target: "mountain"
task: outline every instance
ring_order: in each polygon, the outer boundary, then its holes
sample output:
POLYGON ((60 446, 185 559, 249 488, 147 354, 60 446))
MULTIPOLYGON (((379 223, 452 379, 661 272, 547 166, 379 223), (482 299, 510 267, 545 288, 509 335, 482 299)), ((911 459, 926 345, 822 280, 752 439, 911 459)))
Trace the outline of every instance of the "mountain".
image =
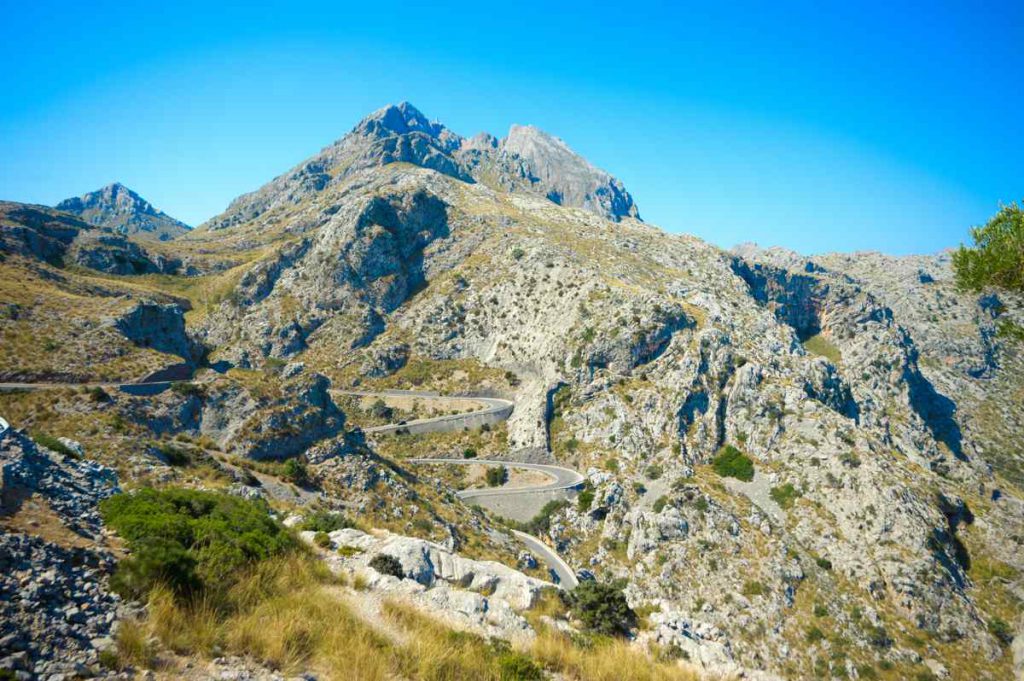
MULTIPOLYGON (((538 563, 555 551, 581 581, 621 586, 628 606, 640 613, 628 649, 667 665, 661 673, 753 678, 1012 678, 1024 599, 1024 340, 1024 297, 1008 291, 963 292, 956 287, 947 255, 895 257, 875 253, 808 255, 749 245, 731 251, 641 222, 622 187, 540 130, 516 127, 504 141, 485 134, 463 139, 406 104, 378 110, 320 154, 232 203, 222 215, 170 243, 146 244, 152 259, 173 254, 181 266, 160 276, 137 277, 49 260, 32 252, 31 216, 2 217, 4 244, 0 358, 9 379, 129 380, 182 365, 196 370, 192 381, 91 395, 73 389, 0 394, 0 413, 33 432, 72 438, 92 458, 119 470, 130 484, 214 487, 263 499, 284 516, 297 512, 316 529, 314 508, 340 510, 363 527, 322 530, 317 556, 371 593, 350 590, 357 608, 400 597, 482 636, 550 643, 544 617, 474 571, 438 581, 431 569, 453 571, 453 554, 546 579, 538 563), (535 479, 514 463, 553 464, 584 476, 581 490, 466 498, 455 491, 485 482, 517 489, 535 479), (513 401, 511 415, 490 421, 483 407, 457 415, 466 394, 513 401), (508 462, 501 479, 476 468, 417 463, 420 457, 508 462), (501 515, 539 539, 525 552, 501 515), (399 565, 368 571, 384 544, 399 565), (449 428, 425 428, 422 420, 436 415, 449 428)), ((584 616, 563 617, 548 603, 568 643, 587 631, 584 616)), ((584 661, 606 649, 594 642, 570 649, 584 661)), ((546 656, 546 672, 583 679, 546 656)), ((632 658, 611 677, 631 678, 632 658)), ((522 574, 509 581, 537 587, 522 574)))
POLYGON ((431 122, 410 103, 386 106, 367 116, 346 136, 263 187, 232 202, 224 213, 204 225, 212 229, 228 227, 257 217, 275 206, 297 203, 334 185, 343 183, 353 174, 368 168, 401 162, 428 168, 465 181, 477 181, 504 191, 521 191, 544 196, 556 203, 579 208, 616 220, 639 215, 633 200, 620 181, 594 167, 558 139, 530 126, 513 126, 507 138, 500 141, 486 133, 466 140, 439 123, 431 122))
POLYGON ((95 191, 62 201, 55 206, 59 210, 77 215, 90 224, 110 228, 118 233, 162 240, 168 240, 188 232, 190 227, 158 210, 132 190, 119 183, 113 183, 95 191))

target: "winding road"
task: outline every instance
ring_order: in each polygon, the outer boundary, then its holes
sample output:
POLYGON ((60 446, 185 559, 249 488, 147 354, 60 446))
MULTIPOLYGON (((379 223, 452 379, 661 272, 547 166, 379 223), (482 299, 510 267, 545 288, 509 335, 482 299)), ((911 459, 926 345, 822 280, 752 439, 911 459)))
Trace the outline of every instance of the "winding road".
MULTIPOLYGON (((464 501, 485 497, 506 497, 573 490, 581 486, 585 479, 579 472, 560 466, 481 459, 418 458, 405 460, 409 463, 427 465, 488 465, 540 472, 548 476, 550 481, 542 484, 511 488, 486 488, 461 490, 455 494, 464 501)), ((538 538, 517 530, 512 530, 512 534, 546 565, 557 579, 558 583, 570 589, 574 588, 579 584, 575 573, 553 549, 538 538)))
MULTIPOLYGON (((374 398, 403 397, 425 400, 443 400, 449 403, 462 403, 468 408, 483 406, 470 411, 364 428, 366 434, 422 433, 451 431, 477 427, 506 420, 514 410, 514 402, 505 399, 470 395, 444 395, 434 392, 395 390, 375 391, 332 390, 335 394, 374 398)), ((501 466, 543 473, 551 479, 541 484, 508 488, 462 489, 455 494, 464 502, 482 498, 491 500, 524 498, 530 495, 541 499, 578 488, 583 484, 584 477, 576 471, 561 466, 482 459, 419 458, 406 460, 406 463, 421 465, 478 465, 501 466)), ((579 584, 575 573, 554 550, 538 538, 514 529, 511 533, 546 565, 559 584, 571 589, 579 584)), ((156 380, 155 381, 70 383, 48 382, 32 383, 0 382, 0 390, 37 390, 91 387, 125 389, 148 389, 166 387, 178 381, 156 380)), ((10 426, 0 417, 0 439, 10 426)), ((537 506, 535 501, 528 506, 537 506)))
POLYGON ((403 397, 424 400, 443 400, 449 403, 461 403, 470 409, 481 404, 483 408, 464 412, 412 420, 407 422, 367 427, 362 430, 368 434, 388 434, 400 431, 414 434, 419 433, 459 430, 466 427, 479 427, 485 423, 492 424, 508 419, 514 409, 514 402, 505 399, 489 397, 458 395, 443 395, 439 393, 393 389, 373 392, 369 391, 332 390, 333 393, 348 396, 378 398, 403 397))

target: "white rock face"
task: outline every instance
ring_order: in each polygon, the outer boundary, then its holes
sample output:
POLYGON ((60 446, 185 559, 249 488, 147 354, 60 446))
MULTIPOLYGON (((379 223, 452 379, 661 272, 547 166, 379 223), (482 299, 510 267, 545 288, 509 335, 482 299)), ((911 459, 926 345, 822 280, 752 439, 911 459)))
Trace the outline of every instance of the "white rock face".
MULTIPOLYGON (((551 584, 528 576, 496 562, 472 560, 461 556, 433 542, 382 531, 370 534, 354 529, 343 529, 329 533, 332 549, 347 547, 357 552, 346 558, 334 552, 328 559, 334 570, 360 574, 369 581, 371 588, 385 596, 389 594, 406 598, 436 616, 484 633, 510 639, 532 637, 534 631, 519 613, 532 607, 542 590, 553 588, 551 584), (400 561, 407 577, 401 580, 389 575, 383 575, 367 566, 376 555, 390 555, 400 561)), ((303 538, 311 543, 314 532, 302 532, 303 538)))

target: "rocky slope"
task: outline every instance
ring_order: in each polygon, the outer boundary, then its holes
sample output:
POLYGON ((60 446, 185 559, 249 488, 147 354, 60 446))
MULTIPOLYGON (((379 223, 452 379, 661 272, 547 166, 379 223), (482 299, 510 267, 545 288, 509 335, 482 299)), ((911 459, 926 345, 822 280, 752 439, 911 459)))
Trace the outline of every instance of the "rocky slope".
POLYGON ((81 217, 84 221, 92 225, 110 228, 115 233, 127 236, 134 235, 151 239, 168 240, 188 232, 191 227, 158 210, 132 190, 119 183, 112 183, 98 190, 61 201, 54 208, 81 217))
MULTIPOLYGON (((678 649, 710 671, 761 670, 789 678, 1008 678, 1013 664, 1006 633, 1020 633, 1024 589, 1024 465, 1020 451, 1024 369, 1021 341, 1005 330, 1024 324, 1024 300, 1004 293, 965 294, 954 289, 946 257, 891 258, 875 254, 811 257, 747 246, 728 253, 702 241, 642 224, 622 186, 540 131, 516 128, 506 140, 460 138, 406 104, 378 110, 322 153, 231 204, 224 214, 174 242, 182 274, 133 279, 133 296, 187 298, 186 336, 225 377, 203 376, 203 395, 121 398, 103 407, 139 429, 135 437, 207 437, 254 459, 271 459, 303 453, 327 497, 345 498, 384 519, 397 498, 395 523, 410 532, 420 519, 442 523, 450 545, 474 545, 493 521, 461 507, 442 480, 412 482, 400 472, 402 456, 462 452, 469 434, 418 436, 399 444, 371 441, 368 446, 397 459, 392 470, 341 432, 346 421, 324 397, 326 379, 338 387, 485 390, 516 399, 516 410, 486 456, 557 462, 587 473, 589 492, 552 513, 540 529, 577 570, 626 581, 630 602, 647 614, 639 639, 678 649), (715 458, 733 449, 749 458, 753 474, 734 477, 715 458), (251 430, 243 425, 267 412, 271 428, 251 430)), ((21 397, 1 405, 39 423, 66 424, 66 406, 53 415, 21 397)), ((67 272, 36 260, 34 267, 48 277, 68 277, 67 272)), ((80 286, 100 275, 77 273, 80 286)))

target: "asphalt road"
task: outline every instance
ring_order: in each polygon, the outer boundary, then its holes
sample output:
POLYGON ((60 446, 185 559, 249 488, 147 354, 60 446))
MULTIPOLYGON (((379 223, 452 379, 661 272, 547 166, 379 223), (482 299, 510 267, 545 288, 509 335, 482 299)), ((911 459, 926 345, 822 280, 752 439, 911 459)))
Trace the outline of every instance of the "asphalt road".
POLYGON ((469 412, 411 420, 402 424, 389 424, 362 428, 366 434, 393 432, 400 428, 406 428, 431 424, 456 423, 473 420, 478 421, 483 417, 495 414, 501 415, 505 418, 510 415, 514 405, 512 401, 498 398, 444 395, 433 392, 425 392, 393 389, 374 392, 343 390, 332 390, 333 393, 361 397, 411 397, 425 400, 442 399, 449 401, 463 401, 467 403, 482 404, 484 408, 469 412))
MULTIPOLYGON (((526 487, 461 490, 456 494, 464 501, 484 497, 509 497, 518 498, 539 493, 547 497, 549 493, 573 489, 581 485, 585 478, 577 471, 559 466, 480 459, 419 458, 406 460, 407 463, 429 465, 433 464, 456 465, 498 465, 507 467, 541 472, 549 477, 550 481, 542 484, 526 487)), ((559 584, 571 589, 579 584, 574 572, 554 550, 538 538, 514 529, 512 534, 544 563, 555 576, 559 584)))

